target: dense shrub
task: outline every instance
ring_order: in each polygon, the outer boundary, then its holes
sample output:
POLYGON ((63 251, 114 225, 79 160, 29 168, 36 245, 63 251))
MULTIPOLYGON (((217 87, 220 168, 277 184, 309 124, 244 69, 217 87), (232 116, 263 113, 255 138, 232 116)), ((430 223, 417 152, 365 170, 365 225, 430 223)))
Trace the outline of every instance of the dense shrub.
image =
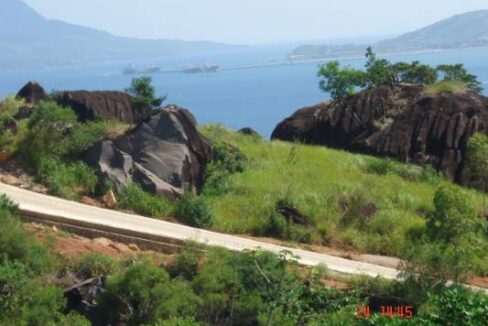
POLYGON ((23 147, 24 155, 30 162, 37 163, 41 157, 48 155, 58 157, 76 158, 81 153, 102 137, 105 133, 105 128, 103 122, 89 122, 85 124, 79 123, 73 110, 60 106, 53 102, 41 102, 34 112, 28 123, 29 131, 25 143, 23 147))
POLYGON ((482 233, 486 228, 486 221, 478 217, 464 194, 454 186, 446 185, 440 187, 434 197, 435 210, 428 218, 425 231, 425 236, 406 247, 406 275, 417 277, 426 284, 433 283, 440 283, 451 280, 456 283, 475 271, 478 257, 486 257, 486 243, 482 238, 482 233))
POLYGON ((198 268, 199 264, 202 254, 196 246, 191 245, 187 245, 183 250, 176 255, 174 262, 171 267, 170 270, 172 277, 182 277, 188 280, 192 279, 196 276, 198 272, 198 268))
POLYGON ((474 294, 465 289, 460 288, 448 289, 440 295, 433 296, 428 305, 427 311, 421 315, 423 319, 436 325, 456 325, 463 326, 488 325, 488 296, 481 294, 474 294))
POLYGON ((74 269, 78 276, 82 279, 87 279, 100 276, 105 276, 113 274, 116 272, 119 266, 117 262, 113 259, 109 257, 102 255, 94 253, 90 253, 77 260, 75 264, 74 269))
POLYGON ((466 156, 465 170, 471 186, 485 192, 488 192, 488 136, 483 134, 475 134, 468 142, 466 156))
POLYGON ((177 199, 174 204, 173 211, 175 217, 187 224, 192 226, 199 227, 207 227, 211 225, 213 220, 213 216, 211 211, 204 198, 196 196, 190 191, 186 191, 184 195, 177 199))
POLYGON ((118 200, 118 206, 122 209, 130 210, 136 213, 149 216, 150 217, 164 217, 169 211, 170 205, 167 200, 162 197, 154 195, 144 191, 139 185, 132 183, 127 186, 119 195, 118 200))
POLYGON ((106 291, 100 299, 101 301, 99 308, 100 315, 104 317, 106 324, 117 324, 124 321, 129 325, 141 325, 153 323, 157 321, 180 316, 191 316, 195 315, 195 310, 199 300, 188 285, 180 280, 171 280, 167 272, 162 269, 155 266, 148 262, 138 263, 131 266, 124 272, 116 276, 109 279, 106 291))
POLYGON ((39 274, 48 270, 51 268, 51 260, 48 254, 47 250, 37 244, 27 233, 24 229, 22 223, 13 215, 12 204, 3 197, 0 209, 0 225, 3 225, 0 229, 0 262, 17 261, 28 267, 28 270, 35 274, 39 274))
POLYGON ((18 205, 13 202, 4 194, 0 195, 0 212, 3 212, 13 214, 17 212, 19 208, 18 205))
POLYGON ((211 162, 207 165, 205 173, 205 181, 204 194, 213 196, 222 195, 229 191, 231 187, 230 180, 232 174, 237 173, 241 173, 246 169, 247 160, 244 154, 237 148, 221 142, 213 142, 213 157, 211 162))
POLYGON ((70 199, 76 199, 80 193, 93 194, 98 182, 98 178, 94 171, 84 163, 80 161, 72 163, 66 163, 57 158, 50 156, 40 156, 37 165, 36 177, 43 183, 48 186, 51 191, 56 195, 70 199))
POLYGON ((153 326, 199 326, 200 324, 196 322, 194 318, 192 317, 176 317, 166 320, 159 321, 152 325, 153 326))

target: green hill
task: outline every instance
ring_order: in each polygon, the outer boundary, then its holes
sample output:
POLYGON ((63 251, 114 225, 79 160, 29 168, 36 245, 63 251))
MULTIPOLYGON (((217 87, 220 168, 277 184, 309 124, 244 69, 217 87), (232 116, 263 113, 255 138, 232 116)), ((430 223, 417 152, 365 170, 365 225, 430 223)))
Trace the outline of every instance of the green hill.
MULTIPOLYGON (((224 182, 217 183, 223 191, 204 191, 204 196, 209 202, 215 217, 213 228, 225 232, 279 237, 291 241, 318 243, 356 249, 365 252, 400 256, 402 252, 406 234, 424 228, 426 218, 434 211, 433 198, 437 189, 448 182, 431 170, 383 159, 320 147, 274 141, 270 142, 239 134, 219 126, 203 126, 200 131, 215 142, 225 142, 241 150, 248 160, 248 167, 241 173, 234 174, 224 182), (276 212, 276 207, 279 202, 289 203, 310 219, 310 226, 286 225, 276 212)), ((474 191, 458 187, 459 191, 466 194, 480 216, 488 215, 488 196, 474 191)))
MULTIPOLYGON (((483 47, 488 46, 488 10, 481 10, 459 14, 409 33, 404 34, 394 38, 381 41, 373 45, 376 51, 380 53, 398 53, 412 51, 458 49, 476 47, 483 47)), ((294 50, 290 57, 295 58, 334 57, 343 56, 360 56, 368 45, 349 44, 337 45, 331 45, 324 44, 320 45, 303 45, 294 50)))

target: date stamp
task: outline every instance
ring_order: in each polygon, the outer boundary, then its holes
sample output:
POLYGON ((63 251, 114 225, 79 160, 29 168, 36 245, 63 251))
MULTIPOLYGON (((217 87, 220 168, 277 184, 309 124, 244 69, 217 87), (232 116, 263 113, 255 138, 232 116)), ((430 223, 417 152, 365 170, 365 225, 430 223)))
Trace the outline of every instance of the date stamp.
MULTIPOLYGON (((397 318, 406 319, 410 319, 414 317, 413 311, 413 307, 411 306, 399 305, 401 306, 386 305, 388 306, 381 306, 379 313, 384 317, 397 318)), ((357 319, 367 319, 371 317, 371 310, 369 306, 359 306, 356 311, 355 315, 357 319)))

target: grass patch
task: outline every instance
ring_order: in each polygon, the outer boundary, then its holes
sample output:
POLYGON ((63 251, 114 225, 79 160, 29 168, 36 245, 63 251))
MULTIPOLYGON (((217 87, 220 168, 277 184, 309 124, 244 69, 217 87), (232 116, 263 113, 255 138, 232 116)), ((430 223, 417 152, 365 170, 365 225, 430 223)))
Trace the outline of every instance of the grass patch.
POLYGON ((467 92, 468 88, 467 84, 461 81, 449 80, 445 80, 438 82, 424 87, 424 93, 430 95, 442 94, 446 93, 453 94, 464 94, 467 92))
MULTIPOLYGON (((262 235, 271 234, 286 239, 293 238, 297 241, 339 245, 373 253, 401 255, 406 235, 422 227, 425 223, 425 216, 434 210, 433 203, 434 194, 439 186, 446 182, 432 170, 388 160, 378 159, 363 155, 353 154, 324 147, 301 145, 276 141, 268 142, 247 137, 220 126, 201 126, 200 131, 213 141, 223 141, 238 148, 247 158, 248 166, 243 172, 229 175, 227 192, 217 195, 204 195, 214 216, 212 229, 223 232, 262 235), (282 218, 276 214, 276 203, 283 198, 291 198, 294 207, 309 218, 311 223, 305 234, 298 226, 291 230, 282 218)), ((460 188, 481 217, 488 212, 488 197, 476 191, 460 188)))
POLYGON ((170 208, 169 202, 163 198, 146 192, 139 186, 135 184, 130 184, 118 195, 118 207, 122 209, 129 210, 139 214, 158 218, 163 217, 168 215, 170 208))
POLYGON ((102 124, 105 130, 105 136, 110 139, 114 139, 125 134, 127 131, 133 127, 132 125, 125 123, 119 120, 113 119, 109 119, 111 120, 102 120, 102 124))

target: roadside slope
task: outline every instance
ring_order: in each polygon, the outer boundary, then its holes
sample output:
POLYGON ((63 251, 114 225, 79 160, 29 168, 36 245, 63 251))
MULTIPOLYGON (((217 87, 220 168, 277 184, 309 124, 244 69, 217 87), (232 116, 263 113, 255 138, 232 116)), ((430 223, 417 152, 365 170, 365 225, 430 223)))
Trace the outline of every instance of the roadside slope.
POLYGON ((254 250, 258 248, 276 253, 286 250, 299 257, 298 262, 304 265, 316 265, 324 262, 330 270, 348 274, 365 275, 374 277, 379 276, 389 279, 396 279, 398 271, 394 269, 345 259, 324 254, 274 245, 234 236, 198 229, 154 219, 103 209, 40 194, 10 186, 0 183, 0 193, 5 194, 18 204, 23 215, 38 217, 53 221, 57 221, 92 228, 112 231, 128 235, 134 235, 148 239, 185 241, 190 240, 207 245, 218 246, 234 251, 254 250))

